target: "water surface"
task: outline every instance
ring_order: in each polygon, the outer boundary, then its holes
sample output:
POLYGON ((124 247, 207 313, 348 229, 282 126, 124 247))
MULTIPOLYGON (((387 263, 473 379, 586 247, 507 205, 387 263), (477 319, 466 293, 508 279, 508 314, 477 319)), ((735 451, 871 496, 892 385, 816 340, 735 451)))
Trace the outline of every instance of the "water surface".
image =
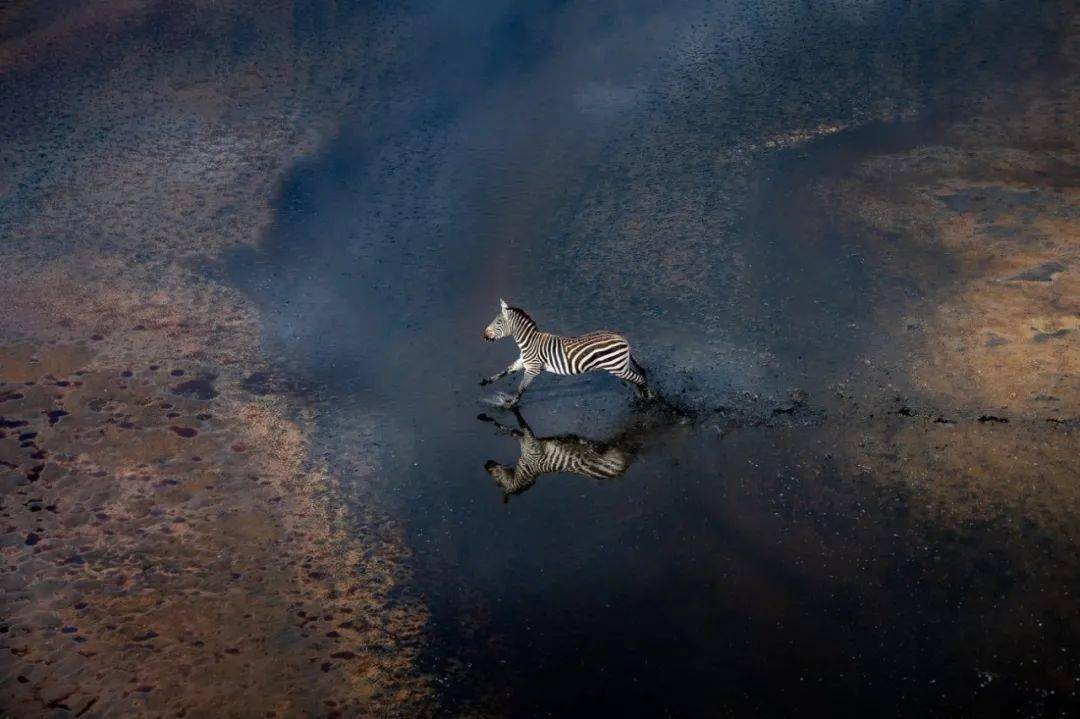
MULTIPOLYGON (((956 3, 566 4, 437 6, 390 12, 372 32, 400 31, 393 53, 373 53, 334 138, 288 173, 274 202, 275 222, 258 248, 234 252, 224 274, 259 303, 267 332, 266 350, 282 386, 318 411, 317 451, 347 477, 363 459, 377 459, 378 495, 404 523, 416 562, 416 593, 431 609, 426 667, 443 680, 441 702, 449 715, 472 708, 522 716, 596 712, 681 716, 1049 711, 1064 706, 1078 630, 1074 619, 1022 601, 1024 595, 1075 596, 1077 578, 1046 555, 1064 539, 1009 534, 1007 520, 940 527, 913 509, 920 497, 849 460, 862 431, 890 437, 906 419, 903 401, 948 414, 955 407, 915 396, 898 341, 882 328, 883 316, 902 326, 904 306, 955 281, 959 271, 946 254, 928 257, 916 282, 882 270, 887 253, 905 253, 902 237, 865 238, 839 220, 815 188, 842 177, 864 158, 939 143, 949 121, 971 115, 980 96, 1053 72, 1056 9, 1045 3, 956 3), (568 334, 608 327, 626 333, 661 392, 687 413, 640 413, 627 390, 609 377, 540 378, 526 396, 523 415, 538 437, 578 436, 603 447, 630 431, 633 462, 618 478, 549 475, 508 501, 483 468, 488 460, 513 465, 518 441, 475 416, 483 410, 512 427, 515 417, 483 408, 477 380, 506 366, 516 350, 479 339, 502 297, 529 310, 544 329, 568 334), (869 353, 885 365, 868 408, 845 403, 835 386, 865 372, 869 353)), ((333 40, 333 33, 304 13, 296 36, 333 40)))

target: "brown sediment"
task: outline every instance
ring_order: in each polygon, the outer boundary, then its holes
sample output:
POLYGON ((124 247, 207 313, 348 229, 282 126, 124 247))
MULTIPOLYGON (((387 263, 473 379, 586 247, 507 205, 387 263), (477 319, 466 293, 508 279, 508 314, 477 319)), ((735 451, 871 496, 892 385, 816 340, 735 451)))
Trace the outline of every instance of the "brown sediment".
MULTIPOLYGON (((252 392, 242 381, 265 369, 259 357, 260 324, 250 300, 196 268, 233 246, 257 243, 272 219, 269 204, 281 171, 323 139, 343 98, 323 92, 310 77, 337 77, 352 70, 359 47, 344 43, 342 57, 326 58, 306 48, 282 54, 288 22, 252 17, 255 50, 229 65, 196 43, 179 49, 163 77, 148 81, 141 32, 156 2, 107 7, 99 3, 77 14, 29 20, 24 32, 0 39, 0 78, 26 102, 39 102, 43 122, 4 128, 11 153, 0 191, 19 194, 18 209, 0 218, 5 270, 0 275, 0 480, 3 484, 0 535, 4 564, 0 709, 13 715, 35 716, 64 711, 77 715, 289 716, 293 715, 412 716, 429 711, 430 684, 415 665, 427 612, 406 594, 408 556, 398 529, 373 503, 346 518, 334 495, 336 480, 309 452, 310 417, 271 391, 252 392), (39 97, 34 74, 106 58, 107 73, 90 68, 58 78, 39 97)), ((220 21, 238 8, 200 6, 182 21, 227 31, 220 21)))
MULTIPOLYGON (((897 421, 866 423, 851 450, 851 465, 884 481, 913 488, 921 499, 913 505, 953 527, 968 521, 1003 521, 1015 527, 1028 526, 1061 549, 1075 545, 1075 518, 1080 507, 1080 477, 1076 469, 1080 427, 1080 139, 1074 119, 1080 115, 1080 88, 1060 78, 1075 74, 1080 62, 1078 15, 1062 48, 1058 72, 980 98, 962 119, 950 123, 934 145, 865 159, 848 176, 822 190, 857 234, 875 244, 886 275, 920 288, 920 295, 882 304, 877 319, 891 341, 873 364, 892 368, 888 383, 914 411, 897 421), (900 362, 887 356, 898 349, 900 362)), ((868 395, 887 382, 868 374, 862 388, 868 395)))
MULTIPOLYGON (((423 608, 407 601, 392 601, 388 594, 402 578, 404 551, 392 528, 370 511, 360 545, 343 535, 341 517, 325 495, 331 478, 308 462, 303 420, 285 420, 280 400, 250 397, 224 383, 222 396, 208 401, 175 396, 167 366, 198 372, 203 368, 172 360, 125 375, 117 368, 100 367, 94 359, 68 365, 65 372, 36 373, 30 360, 13 361, 21 352, 4 353, 3 370, 23 379, 0 386, 4 392, 17 387, 21 396, 3 403, 5 426, 0 452, 4 465, 3 539, 5 612, 4 627, 6 708, 21 714, 34 714, 51 705, 119 714, 157 712, 241 716, 254 712, 380 714, 401 711, 425 689, 412 664, 425 618, 423 608), (230 448, 240 442, 251 449, 241 455, 230 448), (176 432, 174 422, 199 433, 176 432), (50 412, 66 412, 52 424, 50 412)), ((79 346, 56 345, 56 357, 84 357, 79 346)))
MULTIPOLYGON (((1080 396, 1080 337, 1075 333, 1080 317, 1080 223, 1076 219, 1080 206, 1080 172, 1075 157, 1056 157, 1046 151, 1024 155, 1012 147, 980 152, 977 160, 955 148, 926 148, 902 155, 876 158, 862 168, 860 181, 848 186, 849 202, 867 199, 857 216, 878 235, 901 228, 915 228, 905 236, 916 248, 911 255, 895 252, 892 270, 902 275, 919 269, 906 264, 912 256, 949 265, 949 274, 927 300, 912 307, 908 325, 917 326, 920 339, 912 348, 911 379, 917 387, 942 405, 1001 407, 1030 417, 1046 412, 1046 397, 1057 397, 1066 404, 1080 396), (890 201, 877 193, 887 175, 896 199, 890 201), (1042 181, 1019 182, 1015 177, 1024 168, 1042 181)), ((939 269, 928 269, 927 274, 940 274, 939 269)))

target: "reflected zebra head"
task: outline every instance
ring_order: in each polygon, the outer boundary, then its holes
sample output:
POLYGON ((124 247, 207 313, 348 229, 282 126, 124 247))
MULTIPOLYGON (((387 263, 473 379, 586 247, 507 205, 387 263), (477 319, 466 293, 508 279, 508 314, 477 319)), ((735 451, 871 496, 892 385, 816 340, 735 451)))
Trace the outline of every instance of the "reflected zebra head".
POLYGON ((488 326, 484 329, 483 336, 485 340, 491 342, 503 338, 512 334, 512 330, 510 325, 509 308, 505 301, 500 298, 500 311, 488 326))
POLYGON ((488 460, 484 466, 486 471, 495 481, 495 483, 504 491, 504 500, 508 499, 509 495, 519 493, 529 487, 517 487, 515 480, 515 471, 514 467, 503 465, 494 460, 488 460))

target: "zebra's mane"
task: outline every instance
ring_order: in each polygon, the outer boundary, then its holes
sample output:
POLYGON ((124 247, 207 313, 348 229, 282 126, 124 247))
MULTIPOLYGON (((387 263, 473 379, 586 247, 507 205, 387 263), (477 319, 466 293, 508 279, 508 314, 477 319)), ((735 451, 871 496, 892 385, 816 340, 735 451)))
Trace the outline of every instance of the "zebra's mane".
POLYGON ((522 309, 515 307, 509 307, 506 309, 510 312, 515 313, 527 323, 536 328, 536 323, 530 315, 522 309))

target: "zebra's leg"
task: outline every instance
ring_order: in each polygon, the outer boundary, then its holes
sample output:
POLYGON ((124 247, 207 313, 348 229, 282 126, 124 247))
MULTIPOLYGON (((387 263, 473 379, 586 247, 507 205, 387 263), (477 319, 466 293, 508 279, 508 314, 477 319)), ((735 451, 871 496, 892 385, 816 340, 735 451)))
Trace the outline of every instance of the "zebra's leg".
POLYGON ((536 368, 525 368, 524 373, 516 393, 507 405, 507 407, 516 407, 519 403, 522 396, 527 388, 536 377, 540 374, 540 370, 536 368))
POLYGON ((479 385, 483 386, 499 380, 511 373, 522 370, 523 366, 523 361, 520 356, 518 359, 501 372, 490 377, 482 378, 479 385))
POLYGON ((638 399, 650 399, 653 395, 647 384, 646 374, 644 369, 635 361, 633 357, 628 355, 628 359, 626 364, 622 369, 612 372, 613 375, 632 384, 637 392, 638 399))
POLYGON ((482 414, 477 417, 482 421, 489 422, 494 425, 496 432, 500 434, 506 434, 518 437, 522 436, 523 433, 521 429, 516 428, 505 425, 493 418, 484 414, 482 414))
POLYGON ((513 412, 517 420, 522 433, 527 436, 534 436, 530 427, 517 407, 515 405, 513 412))

